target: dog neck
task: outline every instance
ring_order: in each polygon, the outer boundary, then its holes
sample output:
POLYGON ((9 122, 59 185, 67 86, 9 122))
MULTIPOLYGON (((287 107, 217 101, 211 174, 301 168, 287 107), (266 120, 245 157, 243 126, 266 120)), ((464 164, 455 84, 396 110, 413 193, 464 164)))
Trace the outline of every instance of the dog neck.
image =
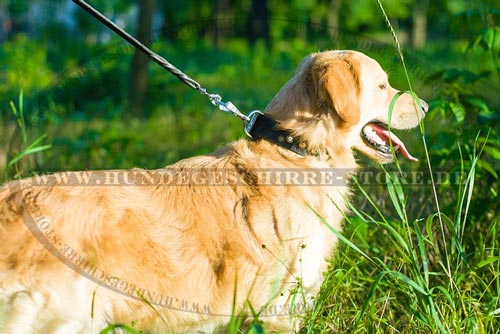
MULTIPOLYGON (((275 119, 273 114, 267 113, 256 113, 251 119, 246 129, 247 133, 253 141, 265 140, 287 150, 294 156, 301 158, 312 157, 325 162, 332 167, 339 167, 336 160, 341 160, 340 167, 357 168, 357 165, 350 149, 342 146, 329 136, 325 136, 321 134, 322 131, 317 132, 310 124, 297 124, 293 120, 281 122, 275 119), (313 137, 322 138, 327 141, 326 145, 319 145, 310 141, 301 134, 303 130, 314 133, 313 137), (293 131, 288 127, 298 129, 293 131), (290 122, 294 124, 287 124, 290 122)), ((336 136, 343 136, 339 132, 336 136)), ((344 142, 344 140, 339 140, 339 142, 344 142)))
POLYGON ((278 145, 303 157, 310 155, 316 155, 307 150, 307 142, 301 140, 290 131, 278 127, 278 123, 272 118, 268 114, 256 113, 252 118, 249 125, 247 127, 247 134, 254 140, 264 139, 278 145))

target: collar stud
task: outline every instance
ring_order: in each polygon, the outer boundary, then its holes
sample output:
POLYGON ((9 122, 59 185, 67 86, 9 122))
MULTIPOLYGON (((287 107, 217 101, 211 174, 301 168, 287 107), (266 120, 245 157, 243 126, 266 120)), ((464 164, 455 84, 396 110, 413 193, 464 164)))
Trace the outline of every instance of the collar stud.
POLYGON ((259 111, 254 111, 249 114, 249 120, 245 125, 245 133, 253 140, 265 139, 293 152, 301 156, 307 156, 307 147, 306 142, 294 143, 295 139, 290 131, 278 128, 278 123, 267 115, 259 111))

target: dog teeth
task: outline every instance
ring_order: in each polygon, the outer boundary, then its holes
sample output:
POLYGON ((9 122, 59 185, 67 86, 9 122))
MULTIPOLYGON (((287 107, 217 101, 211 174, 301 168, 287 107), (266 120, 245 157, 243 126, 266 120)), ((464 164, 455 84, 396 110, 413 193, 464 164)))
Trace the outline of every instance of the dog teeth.
POLYGON ((372 127, 368 125, 368 126, 365 127, 365 133, 369 139, 375 143, 375 144, 383 146, 387 145, 387 144, 383 139, 378 136, 376 132, 372 127))

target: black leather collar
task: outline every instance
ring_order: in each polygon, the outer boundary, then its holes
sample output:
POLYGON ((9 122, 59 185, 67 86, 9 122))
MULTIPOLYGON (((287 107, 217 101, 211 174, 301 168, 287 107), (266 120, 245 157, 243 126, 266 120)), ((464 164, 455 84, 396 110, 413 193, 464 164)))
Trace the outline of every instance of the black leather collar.
POLYGON ((265 139, 293 152, 302 156, 306 156, 308 153, 306 149, 307 146, 305 142, 302 142, 289 131, 277 128, 278 123, 267 115, 258 111, 253 111, 249 116, 249 120, 245 127, 246 134, 253 140, 265 139))

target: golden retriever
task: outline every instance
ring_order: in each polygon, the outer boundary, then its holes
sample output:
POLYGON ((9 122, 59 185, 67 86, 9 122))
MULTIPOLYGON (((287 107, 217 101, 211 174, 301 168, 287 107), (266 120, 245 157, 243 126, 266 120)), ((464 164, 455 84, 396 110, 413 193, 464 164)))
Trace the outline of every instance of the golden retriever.
POLYGON ((396 154, 414 160, 402 142, 389 129, 409 129, 417 126, 427 110, 427 104, 405 93, 398 97, 389 120, 389 105, 398 92, 389 85, 387 75, 376 61, 361 53, 353 51, 328 51, 309 55, 300 64, 295 74, 267 106, 265 114, 277 124, 276 131, 286 131, 288 142, 294 141, 305 152, 302 156, 265 138, 237 141, 210 155, 186 159, 160 170, 66 172, 11 182, 0 188, 0 299, 3 306, 0 334, 49 334, 98 333, 111 324, 120 324, 153 333, 213 333, 245 319, 248 325, 257 318, 268 332, 294 332, 300 324, 300 316, 313 302, 322 282, 329 258, 337 241, 330 228, 340 230, 349 192, 346 180, 357 167, 353 149, 357 149, 372 159, 384 163, 392 161, 396 154))

